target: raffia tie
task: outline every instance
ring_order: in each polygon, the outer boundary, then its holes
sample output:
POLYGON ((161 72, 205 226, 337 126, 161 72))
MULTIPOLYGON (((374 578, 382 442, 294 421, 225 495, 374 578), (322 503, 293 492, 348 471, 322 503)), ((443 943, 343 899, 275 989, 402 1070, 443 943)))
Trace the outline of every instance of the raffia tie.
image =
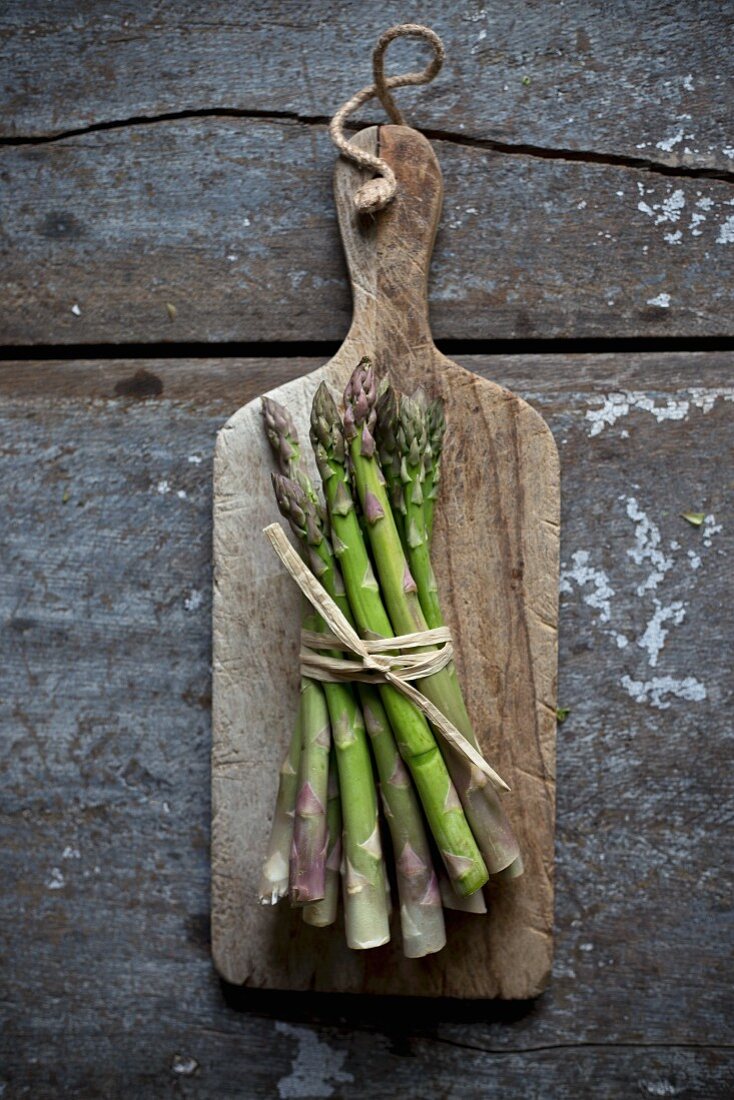
POLYGON ((415 705, 426 717, 437 732, 474 767, 480 770, 499 791, 510 791, 509 787, 478 751, 430 700, 412 685, 411 680, 424 679, 446 667, 454 656, 450 631, 445 627, 384 639, 367 640, 360 637, 316 578, 298 556, 279 523, 265 527, 264 532, 284 566, 313 607, 322 617, 328 629, 325 633, 305 630, 301 633, 300 669, 304 676, 325 682, 347 682, 356 681, 374 684, 389 683, 415 705), (337 649, 351 654, 353 659, 336 658, 318 653, 318 649, 337 649), (441 647, 417 653, 411 651, 428 646, 441 647))
POLYGON ((363 168, 369 168, 380 175, 364 183, 355 194, 354 201, 360 214, 373 214, 385 208, 393 200, 397 187, 396 176, 386 161, 352 144, 345 136, 343 127, 347 118, 371 98, 378 97, 392 122, 401 125, 406 121, 394 102, 390 89, 429 83, 441 69, 445 56, 443 42, 431 28, 417 24, 401 24, 388 29, 379 39, 373 53, 373 68, 374 82, 357 93, 335 113, 328 129, 333 142, 345 156, 363 168), (384 74, 384 54, 390 42, 401 36, 422 38, 430 43, 434 51, 434 56, 424 70, 386 78, 384 74))

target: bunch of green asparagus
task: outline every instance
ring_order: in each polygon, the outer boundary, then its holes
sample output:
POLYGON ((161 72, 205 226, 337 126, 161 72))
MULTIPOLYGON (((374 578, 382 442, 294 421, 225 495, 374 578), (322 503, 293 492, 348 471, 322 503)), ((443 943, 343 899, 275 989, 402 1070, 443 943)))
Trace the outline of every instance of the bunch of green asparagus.
MULTIPOLYGON (((522 859, 495 785, 461 751, 436 735, 424 713, 390 683, 320 682, 303 676, 297 720, 281 771, 271 834, 260 886, 260 902, 271 905, 287 895, 307 923, 321 927, 335 923, 341 893, 347 944, 354 949, 374 948, 390 940, 391 884, 397 888, 404 955, 413 959, 441 950, 446 941, 443 908, 486 913, 482 888, 490 876, 506 878, 522 874, 522 859), (385 852, 391 848, 393 872, 389 874, 385 852)), ((326 385, 321 384, 313 399, 310 436, 322 485, 323 497, 311 481, 289 411, 270 399, 262 399, 265 428, 280 468, 272 477, 277 503, 296 537, 304 562, 362 638, 385 639, 444 626, 430 550, 445 428, 442 404, 419 393, 408 398, 386 384, 379 388, 369 359, 360 361, 345 390, 343 417, 326 385)), ((453 662, 417 683, 420 692, 478 749, 453 662)), ((323 619, 308 606, 303 613, 303 629, 328 633, 323 619)))

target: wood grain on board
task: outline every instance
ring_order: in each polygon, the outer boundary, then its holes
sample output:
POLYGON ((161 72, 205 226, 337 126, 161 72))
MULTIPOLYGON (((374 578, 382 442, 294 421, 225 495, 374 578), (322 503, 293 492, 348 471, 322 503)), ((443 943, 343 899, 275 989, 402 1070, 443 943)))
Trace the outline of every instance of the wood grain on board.
POLYGON ((320 366, 318 360, 216 360, 4 363, 0 365, 2 539, 2 664, 4 889, 0 898, 5 1023, 0 1074, 10 1096, 219 1094, 246 1089, 257 1099, 301 1089, 420 1100, 429 1088, 450 1095, 655 1095, 726 1096, 734 1083, 731 1041, 729 810, 732 627, 728 596, 731 572, 731 354, 471 357, 460 363, 529 399, 552 427, 561 455, 564 488, 559 703, 572 711, 559 730, 554 971, 550 988, 533 1006, 413 1002, 222 992, 212 970, 208 937, 212 448, 216 432, 236 408, 265 389, 320 366), (679 518, 688 509, 714 516, 709 535, 679 518), (673 607, 663 638, 648 627, 673 607))
POLYGON ((359 219, 354 204, 354 192, 371 175, 344 162, 336 169, 335 195, 354 298, 354 318, 345 342, 327 366, 274 392, 293 414, 301 439, 307 439, 311 398, 321 380, 339 392, 364 354, 405 393, 420 387, 444 400, 448 429, 433 555, 446 618, 454 633, 459 674, 480 747, 513 789, 504 802, 527 869, 522 877, 493 891, 487 919, 450 913, 445 950, 417 963, 403 958, 396 918, 390 946, 357 954, 347 949, 342 932, 305 929, 299 912, 258 907, 255 901, 272 811, 273 785, 263 777, 276 777, 286 742, 273 736, 273 726, 287 729, 297 710, 300 594, 261 535, 273 511, 269 474, 272 464, 258 400, 240 410, 219 434, 215 463, 214 578, 213 845, 213 954, 220 973, 231 982, 264 987, 437 996, 526 998, 537 995, 547 984, 552 956, 559 489, 557 452, 551 434, 535 411, 509 392, 466 372, 435 350, 428 321, 426 282, 443 196, 440 168, 427 140, 410 128, 387 126, 361 132, 358 144, 386 159, 399 179, 396 199, 377 219, 359 219))

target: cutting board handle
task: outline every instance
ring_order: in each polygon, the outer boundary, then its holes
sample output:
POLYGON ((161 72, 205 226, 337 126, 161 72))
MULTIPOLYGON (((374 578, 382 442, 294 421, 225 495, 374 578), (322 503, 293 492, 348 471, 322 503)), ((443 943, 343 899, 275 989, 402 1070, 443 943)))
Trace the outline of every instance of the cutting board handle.
POLYGON ((376 355, 388 344, 395 351, 396 343, 408 351, 433 345, 429 322, 427 288, 429 268, 443 199, 443 187, 440 167, 430 143, 418 132, 406 126, 388 125, 361 130, 352 140, 362 148, 377 154, 391 166, 397 178, 397 195, 386 209, 375 215, 358 215, 353 195, 370 174, 343 159, 338 162, 335 174, 335 198, 340 228, 348 265, 353 297, 353 319, 347 344, 357 344, 364 352, 376 355), (389 331, 389 341, 384 340, 386 327, 389 331))

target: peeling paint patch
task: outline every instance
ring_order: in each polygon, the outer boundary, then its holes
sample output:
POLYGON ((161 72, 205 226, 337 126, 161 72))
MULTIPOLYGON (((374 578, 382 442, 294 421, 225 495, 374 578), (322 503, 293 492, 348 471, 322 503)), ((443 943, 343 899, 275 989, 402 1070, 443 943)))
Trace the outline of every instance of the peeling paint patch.
POLYGON ((626 674, 621 680, 621 685, 634 700, 639 703, 647 703, 659 710, 668 709, 671 705, 670 701, 665 701, 669 695, 689 701, 703 701, 707 695, 705 686, 694 677, 686 677, 682 679, 676 679, 670 676, 656 677, 648 681, 641 681, 633 680, 626 674))
POLYGON ((716 244, 730 244, 734 243, 734 216, 730 216, 723 222, 719 228, 719 234, 716 239, 716 244))
POLYGON ((705 516, 702 533, 703 545, 707 548, 711 546, 713 537, 722 532, 722 525, 717 523, 714 515, 710 514, 705 516))
POLYGON ((574 590, 570 581, 574 581, 581 588, 592 586, 592 591, 584 593, 583 600, 587 605, 599 611, 599 621, 608 622, 610 618, 610 601, 615 592, 610 585, 608 575, 602 570, 595 569, 588 565, 590 556, 588 551, 581 550, 574 553, 572 559, 573 567, 563 570, 560 576, 560 592, 570 593, 574 590))
POLYGON ((660 307, 661 308, 669 308, 671 301, 671 296, 664 292, 663 292, 653 298, 648 299, 646 304, 660 307))
POLYGON ((587 410, 584 419, 592 424, 588 435, 593 437, 599 434, 608 426, 613 426, 618 420, 627 416, 634 410, 648 412, 659 422, 670 420, 677 421, 685 419, 693 407, 707 414, 712 410, 717 400, 734 401, 734 387, 714 389, 704 389, 699 387, 689 389, 674 397, 667 397, 664 404, 659 404, 645 392, 635 391, 621 391, 608 394, 601 398, 601 407, 587 410))
POLYGON ((202 605, 203 597, 202 592, 196 589, 192 589, 189 595, 184 600, 184 607, 186 611, 192 612, 197 610, 202 605))
POLYGON ((277 1082, 278 1094, 283 1100, 332 1097, 335 1092, 334 1084, 349 1084, 354 1082, 353 1075, 341 1069, 347 1057, 347 1051, 336 1051, 320 1040, 312 1030, 276 1021, 275 1028, 279 1034, 295 1039, 298 1045, 290 1074, 277 1082))
MULTIPOLYGON (((684 192, 680 189, 676 189, 660 203, 650 205, 642 201, 638 203, 638 210, 655 219, 655 225, 679 221, 686 202, 684 192)), ((683 136, 681 132, 681 140, 683 136)))
POLYGON ((176 1053, 173 1057, 171 1063, 171 1072, 178 1076, 186 1077, 193 1076, 199 1068, 199 1062, 193 1057, 176 1053))
POLYGON ((651 589, 656 588, 673 565, 673 559, 665 555, 660 548, 662 539, 659 529, 640 508, 634 496, 627 499, 626 511, 628 516, 635 524, 635 545, 626 552, 638 566, 649 562, 652 568, 646 579, 637 587, 636 592, 639 597, 651 589))
POLYGON ((637 642, 638 646, 646 651, 648 655, 648 662, 651 667, 656 667, 659 655, 664 646, 669 630, 665 628, 663 624, 670 621, 675 625, 679 625, 683 622, 686 613, 684 604, 679 601, 674 602, 667 606, 663 606, 659 600, 654 598, 655 610, 647 624, 644 632, 637 642))
POLYGON ((671 1081, 666 1078, 659 1078, 659 1079, 647 1082, 640 1082, 641 1086, 648 1095, 659 1097, 676 1096, 685 1090, 681 1087, 675 1086, 671 1081))
POLYGON ((684 135, 684 130, 680 129, 675 135, 656 143, 656 148, 660 149, 666 152, 670 152, 675 146, 683 141, 684 135))

